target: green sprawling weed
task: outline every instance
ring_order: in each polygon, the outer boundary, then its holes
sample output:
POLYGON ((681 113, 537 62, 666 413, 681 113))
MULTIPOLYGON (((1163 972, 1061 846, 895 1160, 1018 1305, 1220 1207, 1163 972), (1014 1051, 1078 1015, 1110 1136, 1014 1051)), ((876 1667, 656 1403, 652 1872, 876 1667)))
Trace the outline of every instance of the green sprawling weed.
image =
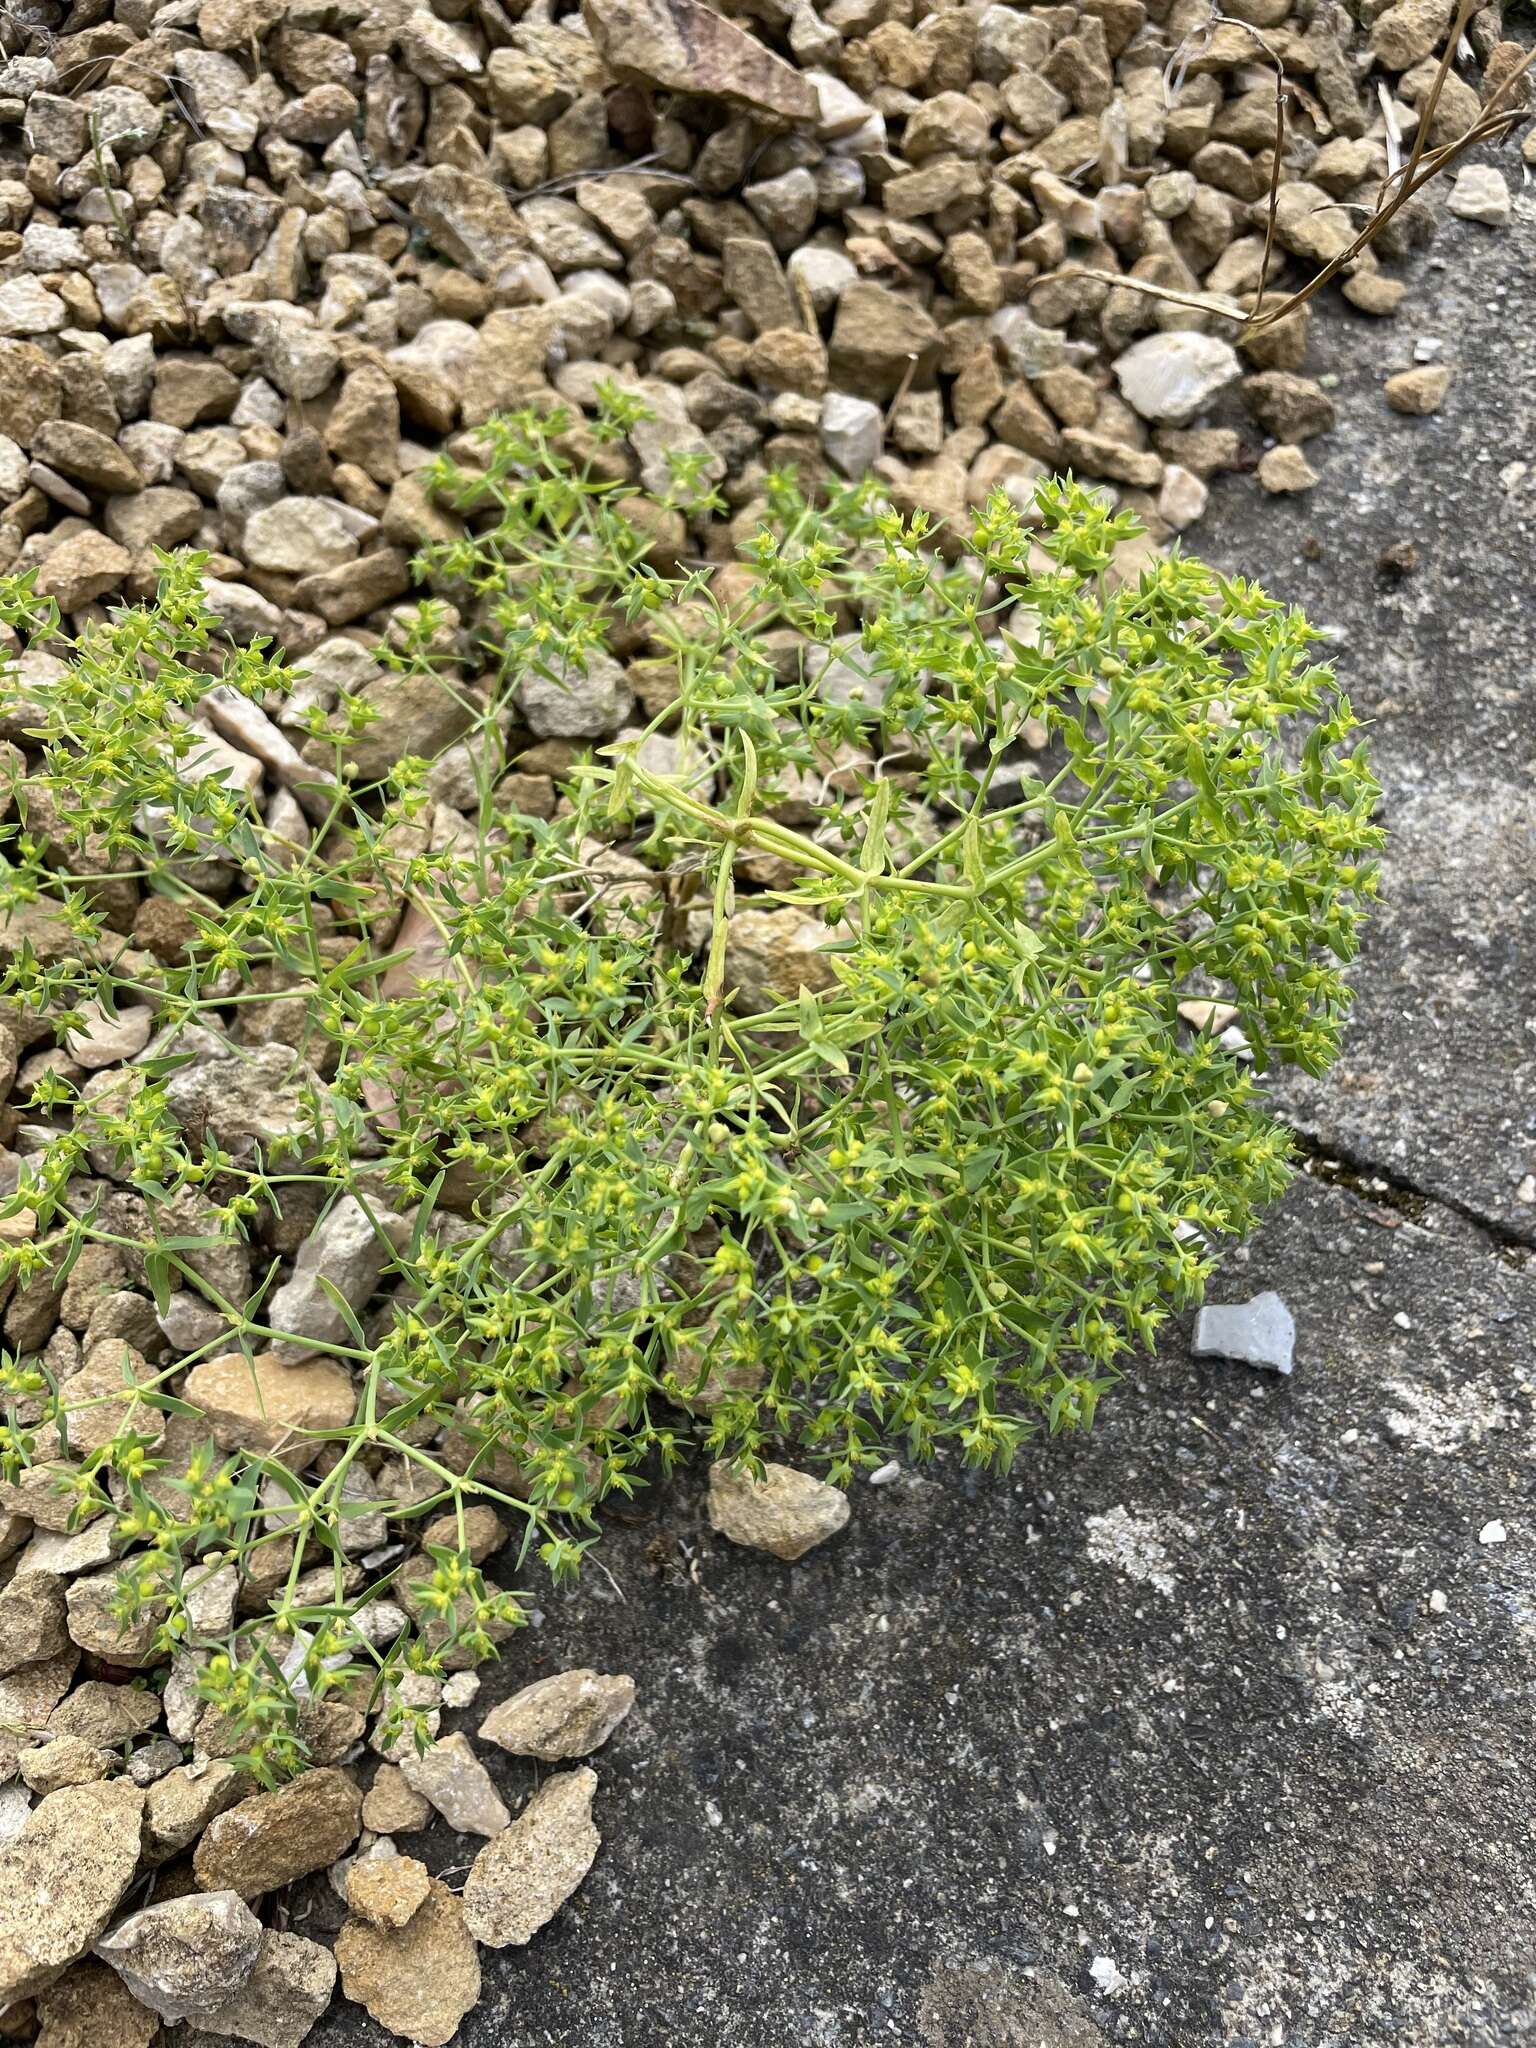
POLYGON ((20 642, 63 656, 37 700, 0 889, 1 990, 14 1015, 59 1038, 94 1005, 152 1004, 156 1036, 138 1062, 78 1081, 46 1072, 20 1113, 21 1186, 0 1212, 0 1277, 22 1288, 57 1281, 88 1246, 114 1246, 163 1311, 178 1288, 216 1312, 217 1336, 83 1402, 34 1355, 3 1359, 5 1474, 116 1522, 123 1625, 154 1622, 154 1656, 182 1653, 259 1771, 279 1775, 300 1760, 307 1700, 368 1695, 411 1725, 410 1670, 431 1674, 490 1652, 521 1612, 472 1562, 464 1516, 489 1503, 558 1579, 576 1569, 608 1496, 633 1492, 700 1440, 716 1458, 756 1460, 781 1438, 833 1479, 950 1444, 976 1464, 1006 1464, 1030 1432, 1085 1426, 1119 1370, 1284 1185, 1288 1139, 1265 1112, 1254 1075, 1283 1062, 1318 1072, 1335 1052, 1378 833, 1354 720, 1301 614, 1179 555, 1118 577, 1136 523, 1069 482, 1044 485, 1031 520, 998 497, 955 562, 859 490, 817 507, 775 479, 772 520, 729 573, 666 569, 676 511, 556 454, 559 418, 496 421, 464 466, 440 465, 435 486, 466 529, 420 563, 431 593, 387 648, 388 681, 456 700, 466 788, 445 812, 417 759, 367 783, 348 770, 389 701, 386 689, 311 714, 305 831, 275 831, 234 779, 201 767, 195 715, 214 683, 275 710, 294 677, 269 647, 227 648, 206 614, 196 555, 167 559, 158 603, 119 612, 66 645, 51 607, 12 580, 0 612, 20 642), (390 1232, 381 1290, 322 1349, 354 1375, 354 1419, 268 1449, 219 1447, 180 1387, 199 1359, 273 1344, 274 1222, 348 1195, 390 1232), (526 815, 520 686, 569 685, 608 647, 645 667, 656 712, 640 740, 573 749, 554 816, 526 815), (230 1139, 218 1105, 188 1116, 175 1077, 208 1053, 209 1036, 286 1051, 283 1129, 230 1139), (128 878, 180 908, 185 944, 152 954, 114 924, 104 877, 128 878), (805 972, 745 1006, 738 994, 754 917, 760 935, 797 933, 805 972), (245 1581, 234 1629, 200 1629, 198 1591, 231 1560, 245 1581), (1205 995, 1234 1006, 1245 1049, 1180 1022, 1178 1004, 1205 995), (250 1292, 222 1293, 215 1253, 240 1238, 254 1251, 250 1292), (380 1644, 355 1619, 381 1597, 404 1605, 407 1631, 380 1644), (361 1564, 357 1519, 382 1515, 405 1545, 361 1564))

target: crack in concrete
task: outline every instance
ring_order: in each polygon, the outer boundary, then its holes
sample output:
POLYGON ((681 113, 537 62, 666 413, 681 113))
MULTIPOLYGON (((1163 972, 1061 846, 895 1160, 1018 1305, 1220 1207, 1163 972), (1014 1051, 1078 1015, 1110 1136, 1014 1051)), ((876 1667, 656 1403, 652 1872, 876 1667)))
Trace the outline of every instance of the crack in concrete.
POLYGON ((1302 1158, 1303 1170, 1329 1184, 1343 1186, 1363 1197, 1400 1210, 1416 1223, 1431 1209, 1439 1208, 1468 1223, 1488 1239, 1494 1252, 1523 1268, 1536 1250, 1536 1218, 1526 1232, 1452 1195, 1431 1189, 1336 1140, 1324 1140, 1291 1124, 1288 1128, 1302 1158))

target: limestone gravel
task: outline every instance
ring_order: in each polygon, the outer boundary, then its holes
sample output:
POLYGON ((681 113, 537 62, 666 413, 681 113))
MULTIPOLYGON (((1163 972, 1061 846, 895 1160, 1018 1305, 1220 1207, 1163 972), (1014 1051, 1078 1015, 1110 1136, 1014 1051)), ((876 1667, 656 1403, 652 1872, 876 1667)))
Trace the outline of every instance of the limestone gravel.
POLYGON ((1397 373, 1385 380, 1384 393, 1388 404, 1395 412, 1412 416, 1424 416, 1438 411, 1446 398, 1452 379, 1452 369, 1443 364, 1422 364, 1397 373))
POLYGON ((162 1863, 192 1845, 215 1816, 232 1806, 248 1792, 249 1780, 235 1765, 219 1759, 208 1759, 174 1767, 147 1789, 144 1812, 144 1856, 150 1864, 162 1863))
POLYGON ((0 1853, 0 2009, 50 1984, 98 1938, 132 1879, 138 1862, 143 1793, 120 1780, 64 1788, 41 1800, 12 1845, 0 1853))
POLYGON ((345 1889, 347 1905, 373 1927, 402 1928, 429 1896, 430 1880, 426 1867, 413 1857, 356 1857, 349 1867, 345 1889))
POLYGON ((1505 177, 1497 167, 1485 164, 1468 164, 1458 171, 1449 201, 1450 211, 1460 217, 1497 228, 1508 226, 1512 213, 1512 199, 1505 177))
POLYGON ((359 1918, 348 1918, 337 1936, 334 1952, 345 1997, 363 2006, 382 2027, 426 2048, 445 2048, 481 1995, 481 1971, 475 1940, 467 1929, 461 1900, 445 1884, 433 1879, 426 1899, 403 1928, 378 1928, 359 1918))
POLYGON ((829 1484, 781 1464, 767 1463, 760 1481, 720 1463, 711 1468, 709 1484, 709 1515, 711 1526, 735 1544, 766 1551, 786 1562, 794 1562, 841 1530, 850 1517, 847 1495, 829 1484))
POLYGON ((383 1762, 379 1767, 363 1802, 362 1813, 363 1824, 375 1833, 386 1834, 416 1831, 428 1824, 434 1812, 430 1802, 412 1788, 397 1765, 383 1762))
POLYGON ((480 1724, 480 1737, 509 1752, 553 1763, 587 1755, 604 1744, 633 1707, 636 1683, 629 1675, 606 1674, 583 1668, 559 1673, 533 1683, 499 1704, 480 1724))
POLYGON ((494 1836, 507 1826, 510 1816, 483 1763, 476 1755, 467 1736, 460 1732, 436 1740, 423 1754, 406 1754, 398 1766, 407 1785, 429 1802, 448 1824, 459 1832, 494 1836))
POLYGON ((525 1945, 566 1903, 593 1865, 601 1839, 590 1815, 598 1780, 590 1768, 582 1767, 547 1778, 516 1818, 480 1851, 465 1882, 463 1900, 466 1925, 478 1941, 495 1948, 525 1945))
POLYGON ((349 1775, 337 1768, 312 1770, 276 1790, 257 1793, 213 1818, 197 1843, 193 1861, 198 1883, 205 1890, 229 1889, 249 1900, 334 1863, 353 1844, 361 1824, 361 1795, 349 1775))
POLYGON ((32 1792, 43 1795, 70 1785, 86 1784, 105 1779, 118 1761, 111 1753, 77 1737, 65 1734, 53 1737, 21 1753, 18 1762, 18 1775, 32 1792))
POLYGON ((235 1891, 198 1892, 154 1903, 130 1915, 96 1942, 95 1953, 116 1970, 135 1997, 169 2022, 198 2016, 222 2004, 244 1985, 254 1966, 262 1938, 261 1923, 235 1891))
POLYGON ((149 2048, 161 2033, 159 2016, 136 2000, 114 1970, 88 1957, 76 1963, 36 1998, 38 2029, 35 2048, 149 2048))
POLYGON ((324 1944, 287 1930, 263 1929, 253 1965, 237 1991, 195 2018, 195 2030, 207 2036, 257 2044, 257 2048, 298 2048, 330 2004, 337 1977, 337 1961, 324 1944))

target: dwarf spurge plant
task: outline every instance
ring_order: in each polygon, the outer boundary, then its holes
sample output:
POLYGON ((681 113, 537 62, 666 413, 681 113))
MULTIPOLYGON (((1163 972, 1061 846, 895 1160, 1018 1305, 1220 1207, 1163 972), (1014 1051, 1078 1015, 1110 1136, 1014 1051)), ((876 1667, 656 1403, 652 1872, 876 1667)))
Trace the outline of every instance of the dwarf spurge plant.
POLYGON ((500 420, 433 482, 465 533, 421 561, 430 593, 383 651, 397 686, 459 706, 450 808, 441 766, 401 759, 378 781, 355 773, 388 688, 310 714, 304 830, 276 830, 199 734, 211 687, 277 708, 295 679, 268 648, 220 648, 200 597, 198 558, 167 559, 160 598, 62 644, 51 608, 13 582, 3 614, 19 638, 61 657, 39 683, 4 881, 6 996, 32 1036, 151 1003, 157 1032, 135 1062, 83 1080, 46 1073, 22 1114, 20 1187, 6 1207, 1 1272, 21 1288, 54 1283, 90 1245, 116 1246, 164 1312, 180 1291, 210 1312, 214 1335, 122 1366, 125 1384, 75 1394, 35 1355, 4 1362, 6 1480, 117 1526, 122 1624, 153 1625, 149 1658, 179 1654, 264 1773, 296 1765, 313 1699, 370 1692, 410 1728, 410 1678, 489 1653, 521 1608, 482 1577, 466 1517, 490 1503, 557 1577, 576 1569, 606 1496, 639 1488, 700 1438, 714 1456, 755 1461, 782 1437, 840 1482, 898 1450, 1006 1464, 1031 1430, 1084 1426, 1119 1368, 1284 1183, 1287 1139, 1264 1113, 1254 1076, 1283 1061, 1318 1071, 1334 1053, 1377 834, 1353 719, 1300 614, 1178 555, 1117 576, 1136 523, 1070 483, 1045 485, 1029 518, 998 497, 952 564, 862 489, 814 505, 778 478, 764 529, 729 572, 660 570, 704 484, 687 462, 664 502, 604 478, 630 402, 616 396, 577 470, 561 416, 500 420), (271 1351, 281 1221, 351 1197, 378 1232, 380 1286, 317 1347, 352 1374, 351 1419, 258 1443, 216 1433, 183 1388, 201 1360, 271 1351), (656 715, 615 744, 565 748, 556 814, 525 814, 526 693, 582 688, 618 648, 656 715), (178 910, 182 943, 150 953, 114 924, 105 876, 129 876, 178 910), (237 1072, 256 1059, 281 1111, 258 1123, 188 1075, 237 1072), (1242 1044, 1188 1029, 1177 1005, 1199 995, 1234 1005, 1242 1044), (243 1577, 240 1617, 209 1631, 199 1595, 231 1561, 243 1577), (238 1239, 255 1252, 249 1289, 225 1292, 218 1259, 238 1239), (404 1604, 411 1625, 389 1642, 367 1624, 381 1596, 404 1604))

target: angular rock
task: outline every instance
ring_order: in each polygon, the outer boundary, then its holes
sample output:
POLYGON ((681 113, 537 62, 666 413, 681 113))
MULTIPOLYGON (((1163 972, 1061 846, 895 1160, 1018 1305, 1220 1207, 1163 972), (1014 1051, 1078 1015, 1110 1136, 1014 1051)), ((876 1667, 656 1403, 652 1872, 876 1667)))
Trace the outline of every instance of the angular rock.
POLYGON ((817 115, 816 91, 805 76, 771 52, 749 32, 698 0, 584 0, 583 13, 594 42, 614 77, 688 96, 721 99, 763 119, 789 124, 810 121, 817 115))
POLYGON ((89 1070, 114 1065, 134 1058, 148 1042, 153 1026, 153 1013, 148 1006, 124 1007, 111 1017, 99 1002, 91 1001, 80 1006, 87 1022, 66 1032, 65 1045, 74 1063, 89 1070))
POLYGON ((1459 170, 1448 202, 1450 210, 1456 216, 1498 228, 1508 225, 1512 217, 1512 198, 1504 175, 1497 167, 1485 164, 1465 165, 1459 170))
POLYGON ((407 592, 411 582, 408 558, 395 547, 372 548, 359 559, 302 577, 294 588, 291 599, 296 610, 318 613, 330 626, 343 626, 407 592))
POLYGON ((349 1908, 372 1926, 397 1929, 406 1925, 429 1895, 431 1880, 425 1866, 412 1856, 367 1856, 354 1859, 347 1872, 346 1899, 349 1908))
POLYGON ((116 1612, 120 1596, 119 1575, 116 1569, 74 1578, 67 1590, 68 1627, 71 1640, 82 1649, 113 1664, 144 1670, 158 1660, 158 1630, 165 1614, 164 1603, 153 1599, 145 1603, 134 1618, 125 1620, 116 1612))
POLYGON ((272 1328, 293 1332, 297 1342, 275 1341, 270 1355, 287 1363, 305 1357, 313 1348, 351 1342, 346 1319, 321 1282, 328 1282, 354 1311, 362 1309, 371 1297, 392 1254, 410 1241, 410 1222, 374 1203, 368 1210, 353 1196, 345 1193, 331 1206, 299 1250, 291 1278, 271 1296, 266 1319, 272 1328))
POLYGON ((814 70, 805 74, 816 95, 816 131, 824 141, 837 141, 849 148, 883 149, 885 144, 884 116, 846 82, 829 71, 814 70))
POLYGON ((32 1811, 32 1800, 26 1788, 22 1784, 11 1783, 0 1789, 0 1848, 11 1845, 20 1835, 32 1811))
POLYGON ((633 695, 623 668, 608 655, 596 649, 587 656, 584 671, 560 676, 534 671, 525 674, 518 688, 524 718, 532 731, 541 738, 596 738, 616 732, 626 721, 633 706, 633 695))
MULTIPOLYGON (((364 1825, 375 1833, 388 1834, 417 1831, 431 1820, 433 1809, 428 1801, 410 1787, 397 1765, 385 1763, 378 1768, 372 1784, 364 1798, 362 1816, 364 1825)), ((402 1627, 406 1619, 402 1613, 402 1627)))
POLYGON ((927 376, 938 356, 939 332, 931 316, 917 303, 874 283, 862 281, 849 287, 839 296, 829 348, 829 369, 833 387, 870 400, 888 401, 904 383, 919 383, 927 376))
POLYGON ((1301 180, 1281 185, 1276 197, 1274 213, 1277 240, 1291 253, 1322 265, 1344 254, 1356 239, 1358 228, 1348 211, 1331 201, 1320 187, 1301 180))
MULTIPOLYGON (((327 817, 335 794, 334 779, 323 770, 312 768, 282 731, 259 706, 230 688, 219 686, 205 693, 200 708, 218 733, 236 747, 259 760, 274 780, 298 792, 301 800, 319 820, 327 817)), ((221 1292, 232 1294, 237 1291, 234 1285, 219 1283, 221 1292)), ((248 1280, 248 1267, 240 1276, 241 1285, 248 1280)), ((215 1275, 205 1272, 204 1277, 214 1280, 215 1275)))
POLYGON ((719 1463, 711 1467, 709 1486, 709 1516, 711 1527, 738 1545, 763 1550, 787 1562, 794 1562, 844 1528, 851 1514, 847 1497, 840 1489, 787 1466, 768 1462, 761 1482, 719 1463))
POLYGON ((987 326, 1001 350, 1008 369, 1018 378, 1035 378, 1071 360, 1067 343, 1057 330, 1040 326, 1025 306, 1005 305, 989 318, 987 326))
POLYGON ((350 1777, 338 1768, 313 1770, 275 1790, 256 1794, 212 1819, 193 1853, 197 1881, 204 1890, 231 1890, 248 1900, 332 1864, 344 1854, 356 1838, 361 1822, 361 1795, 350 1777))
POLYGON ((354 523, 343 508, 324 499, 291 495, 254 511, 245 522, 241 545, 249 566, 277 573, 303 575, 353 562, 360 551, 354 523))
MULTIPOLYGON (((479 352, 481 336, 474 327, 460 320, 429 321, 408 343, 390 351, 386 364, 400 394, 405 415, 435 432, 449 431, 458 416, 463 395, 465 373, 479 352)), ((494 314, 485 324, 490 328, 494 314)))
POLYGON ((1336 421, 1336 406, 1325 390, 1311 380, 1283 370, 1273 370, 1246 379, 1242 395, 1249 412, 1276 441, 1298 443, 1330 430, 1336 421))
POLYGON ((1080 428, 1065 428, 1061 434, 1062 453, 1078 473, 1096 476, 1144 489, 1154 490, 1160 487, 1163 475, 1162 459, 1151 451, 1136 448, 1111 437, 1080 428))
POLYGON ((281 610, 244 584, 205 576, 202 580, 203 598, 215 623, 229 639, 242 642, 260 638, 273 639, 283 632, 285 621, 281 610))
POLYGON ((402 1929, 376 1928, 360 1918, 348 1919, 336 1937, 335 1956, 345 1997, 363 2006, 382 2027, 425 2048, 447 2048, 464 2017, 480 1999, 481 1975, 475 1940, 467 1931, 462 1901, 445 1885, 433 1879, 427 1898, 402 1929))
POLYGON ((261 368, 268 381, 279 391, 298 401, 319 397, 333 381, 339 361, 339 348, 333 337, 317 328, 311 311, 280 301, 263 301, 250 304, 227 304, 222 315, 231 332, 257 349, 261 368))
POLYGON ((491 1840, 475 1859, 463 1889, 465 1924, 476 1939, 494 1948, 525 1945, 571 1897, 591 1867, 602 1840, 590 1816, 598 1780, 592 1769, 584 1767, 547 1779, 512 1824, 491 1840))
POLYGON ((41 1800, 12 1846, 0 1853, 0 2010, 51 1983, 98 1938, 135 1873, 138 1857, 143 1793, 120 1780, 62 1789, 41 1800))
POLYGON ((90 1957, 71 1965, 53 1984, 37 1995, 36 2007, 39 2026, 36 2048, 149 2048, 160 2034, 159 2017, 137 2001, 114 1971, 90 1957))
POLYGON ((135 1998, 169 2022, 196 2017, 226 2002, 250 1977, 262 1940, 261 1924, 236 1892, 228 1890, 189 1894, 150 1905, 130 1915, 95 1944, 96 1955, 115 1969, 135 1998))
POLYGON ((397 389, 387 371, 377 363, 362 363, 348 374, 325 425, 325 445, 337 459, 358 464, 378 483, 389 486, 398 477, 400 466, 400 410, 397 389))
POLYGON ((725 979, 737 1009, 758 1011, 796 1000, 802 986, 818 994, 838 986, 836 974, 826 947, 834 935, 821 920, 792 905, 774 909, 739 908, 731 918, 725 959, 725 979))
POLYGON ((61 376, 54 360, 35 344, 13 340, 0 340, 0 416, 6 433, 25 449, 30 448, 39 429, 48 421, 58 419, 62 406, 61 376))
POLYGON ((356 781, 366 784, 383 778, 400 758, 411 756, 430 760, 461 738, 474 722, 459 693, 450 690, 432 674, 388 674, 367 685, 360 694, 380 715, 348 749, 346 759, 356 781))
POLYGON ((801 165, 774 177, 743 187, 742 198, 777 244, 786 248, 807 235, 815 222, 818 210, 818 193, 815 179, 809 170, 801 165))
POLYGON ((1455 10, 1454 0, 1397 0, 1374 20, 1370 33, 1371 49, 1388 70, 1403 72, 1436 50, 1446 33, 1455 10))
POLYGON ((510 1753, 555 1762, 586 1756, 603 1745, 632 1709, 636 1691, 634 1679, 626 1674, 605 1674, 581 1667, 534 1682, 496 1707, 480 1724, 480 1736, 510 1753))
POLYGON ((754 236, 741 235, 728 238, 722 247, 724 284, 728 296, 751 320, 759 333, 794 324, 796 312, 782 265, 770 244, 754 236))
POLYGON ((319 1452, 321 1445, 295 1432, 338 1430, 351 1422, 357 1398, 349 1370, 338 1361, 318 1355, 286 1365, 272 1352, 264 1352, 249 1360, 242 1353, 225 1353, 202 1361, 188 1373, 182 1395, 201 1409, 222 1450, 248 1448, 278 1454, 295 1470, 302 1470, 319 1452))
POLYGON ((1256 474, 1261 487, 1273 494, 1288 494, 1305 492, 1317 485, 1318 476, 1299 447, 1283 444, 1267 451, 1257 466, 1256 474))
POLYGON ((62 1580, 44 1572, 18 1573, 0 1593, 0 1676, 51 1657, 65 1648, 69 1640, 66 1625, 65 1589, 62 1580))
POLYGON ((118 1760, 109 1752, 78 1737, 66 1734, 52 1737, 32 1748, 22 1751, 18 1761, 19 1775, 23 1783, 36 1794, 44 1795, 68 1786, 98 1782, 109 1776, 118 1760))
POLYGON ((133 567, 132 556, 121 546, 104 534, 92 531, 76 532, 51 549, 38 575, 36 586, 40 595, 55 597, 62 611, 69 613, 118 589, 133 567))
POLYGON ((560 198, 535 196, 522 203, 517 216, 532 245, 557 277, 581 270, 622 268, 622 260, 616 248, 583 211, 572 202, 560 198))
MULTIPOLYGON (((772 330, 758 337, 747 358, 747 371, 760 390, 770 394, 790 393, 815 401, 823 395, 827 382, 826 350, 820 338, 796 327, 772 330)), ((815 408, 808 408, 807 424, 815 419, 815 408)))
POLYGON ((798 292, 802 292, 809 298, 812 310, 818 316, 830 311, 845 290, 857 281, 858 269, 847 256, 836 250, 823 248, 811 244, 795 250, 789 257, 784 267, 788 278, 798 292))
POLYGON ((317 1074, 287 1047, 275 1044, 230 1050, 230 1056, 199 1058, 169 1076, 165 1085, 165 1102, 182 1125, 205 1124, 228 1150, 245 1159, 258 1144, 269 1158, 292 1152, 314 1129, 315 1120, 307 1098, 312 1094, 323 1095, 317 1074))
POLYGON ((1241 375, 1241 363, 1233 346, 1218 338, 1192 331, 1181 330, 1144 337, 1120 355, 1112 366, 1124 398, 1143 419, 1181 426, 1207 407, 1218 394, 1241 375))
POLYGON ((1439 410, 1450 387, 1452 372, 1448 366, 1437 364, 1418 365, 1389 377, 1383 388, 1388 405, 1396 412, 1411 416, 1426 416, 1439 410))
POLYGON ((475 1754, 467 1736, 460 1732, 436 1741, 422 1754, 407 1754, 398 1765, 408 1786, 429 1801, 455 1831, 493 1836, 506 1827, 511 1817, 482 1762, 475 1754))
POLYGON ((233 374, 217 362, 196 355, 171 353, 156 358, 150 418, 187 430, 202 423, 228 419, 240 395, 240 384, 233 374))
POLYGON ((882 409, 871 401, 840 392, 830 392, 823 398, 820 419, 820 439, 826 454, 845 477, 856 480, 868 473, 883 454, 884 430, 882 409))
POLYGON ((1288 1375, 1293 1371, 1295 1321, 1287 1305, 1276 1292, 1267 1291, 1242 1304, 1205 1306, 1197 1313, 1191 1347, 1192 1356, 1198 1359, 1214 1358, 1242 1363, 1288 1375))
POLYGON ((645 489, 662 495, 672 488, 674 457, 684 454, 700 457, 700 479, 714 485, 725 476, 725 461, 691 422, 680 394, 658 380, 648 380, 638 393, 646 401, 648 417, 631 427, 630 440, 640 464, 640 481, 645 489))
POLYGON ((0 337, 15 338, 57 333, 67 324, 68 314, 63 299, 45 288, 39 279, 28 274, 0 281, 0 337))
POLYGON ((70 1408, 68 1420, 70 1452, 77 1457, 89 1456, 103 1448, 122 1431, 129 1429, 157 1445, 165 1433, 165 1417, 137 1396, 137 1388, 154 1377, 153 1369, 140 1351, 120 1338, 107 1338, 93 1345, 80 1369, 69 1381, 65 1398, 70 1408))
POLYGON ((214 1817, 230 1808, 249 1791, 249 1777, 232 1764, 220 1759, 209 1759, 174 1768, 149 1787, 145 1801, 143 1832, 145 1861, 159 1864, 191 1847, 214 1817))
POLYGON ((147 1789, 183 1763, 185 1754, 181 1746, 168 1736, 161 1736, 141 1746, 128 1759, 127 1774, 134 1784, 147 1789))
POLYGON ((138 1685, 111 1684, 98 1680, 88 1680, 74 1689, 48 1717, 47 1728, 49 1735, 69 1734, 100 1747, 114 1748, 147 1732, 160 1720, 161 1703, 157 1693, 138 1685))
POLYGON ((438 164, 428 171, 417 188, 413 203, 414 214, 437 249, 476 278, 492 282, 526 251, 528 241, 506 194, 490 180, 448 164, 438 164))
POLYGON ((37 431, 32 444, 35 457, 63 475, 76 479, 101 493, 132 493, 142 490, 145 480, 135 463, 110 436, 80 422, 61 419, 45 423, 37 431))
POLYGON ((27 1742, 29 1730, 45 1725, 65 1693, 79 1660, 79 1649, 72 1643, 52 1658, 21 1668, 0 1680, 0 1783, 15 1776, 20 1752, 27 1742))
POLYGON ((329 2006, 337 1976, 337 1964, 330 1950, 321 1943, 290 1932, 263 1930, 254 1965, 239 1990, 218 2005, 196 2017, 195 2024, 200 2034, 258 2044, 256 2048, 298 2048, 329 2006))
POLYGON ((1202 479, 1177 463, 1170 463, 1165 468, 1163 484, 1157 502, 1158 516, 1176 531, 1182 531, 1202 517, 1207 507, 1209 492, 1202 479))
POLYGON ((143 93, 127 85, 110 83, 93 91, 89 97, 92 147, 110 151, 118 160, 124 160, 150 149, 160 136, 164 123, 163 111, 143 93))

